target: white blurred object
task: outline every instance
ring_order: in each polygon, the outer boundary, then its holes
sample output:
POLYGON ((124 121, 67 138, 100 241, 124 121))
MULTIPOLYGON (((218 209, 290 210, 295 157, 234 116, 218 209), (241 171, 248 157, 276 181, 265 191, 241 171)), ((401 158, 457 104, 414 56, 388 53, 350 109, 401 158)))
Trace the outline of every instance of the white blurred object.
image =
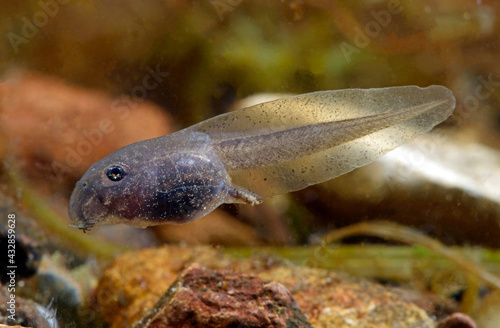
POLYGON ((294 96, 294 94, 280 93, 258 93, 260 94, 255 94, 242 99, 237 101, 232 107, 231 105, 231 111, 252 106, 258 104, 278 99, 291 96, 294 96))
POLYGON ((382 164, 383 174, 406 184, 415 183, 424 180, 429 180, 444 187, 461 189, 471 194, 489 199, 496 202, 500 202, 500 154, 496 150, 477 143, 465 143, 449 135, 437 133, 428 133, 390 152, 377 161, 382 164))

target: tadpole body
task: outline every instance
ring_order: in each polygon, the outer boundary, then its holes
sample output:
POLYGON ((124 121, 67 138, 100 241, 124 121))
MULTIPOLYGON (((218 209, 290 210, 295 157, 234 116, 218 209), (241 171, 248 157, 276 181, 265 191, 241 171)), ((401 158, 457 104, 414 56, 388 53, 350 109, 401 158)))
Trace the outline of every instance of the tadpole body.
POLYGON ((297 190, 334 178, 372 161, 389 151, 428 131, 451 115, 455 106, 455 99, 451 91, 441 85, 422 88, 415 86, 404 86, 376 89, 352 89, 318 92, 283 98, 249 107, 212 118, 180 131, 161 137, 135 143, 118 150, 92 165, 76 185, 70 199, 69 215, 75 226, 86 231, 103 224, 124 223, 139 227, 171 223, 186 223, 204 216, 223 203, 237 203, 258 204, 265 197, 297 190))

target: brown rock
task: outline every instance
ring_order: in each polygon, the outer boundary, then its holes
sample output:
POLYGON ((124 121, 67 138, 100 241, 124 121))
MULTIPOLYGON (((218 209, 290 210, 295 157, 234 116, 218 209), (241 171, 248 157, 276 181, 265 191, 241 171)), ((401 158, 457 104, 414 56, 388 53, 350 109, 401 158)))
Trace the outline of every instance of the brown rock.
POLYGON ((425 311, 414 304, 403 299, 386 287, 368 280, 356 278, 342 273, 320 269, 304 267, 287 267, 281 266, 266 271, 260 272, 259 277, 280 282, 292 292, 294 298, 315 328, 345 327, 370 328, 368 327, 387 328, 397 327, 404 328, 412 328, 433 327, 433 321, 425 311))
POLYGON ((143 316, 147 310, 153 307, 185 267, 187 263, 209 257, 212 261, 216 261, 215 256, 216 252, 207 247, 192 249, 177 247, 163 247, 154 249, 146 249, 139 252, 128 252, 115 259, 111 265, 105 270, 99 282, 96 293, 95 302, 101 313, 104 320, 111 328, 126 327, 143 316))
MULTIPOLYGON (((433 327, 434 321, 426 311, 413 303, 402 298, 400 293, 394 293, 388 288, 374 282, 327 270, 285 265, 279 261, 261 256, 257 256, 241 261, 209 247, 196 247, 184 248, 177 245, 126 253, 117 258, 104 272, 97 288, 96 301, 105 321, 110 328, 130 327, 147 313, 161 298, 172 283, 179 284, 176 278, 184 268, 194 262, 211 269, 237 271, 255 275, 266 281, 275 281, 289 290, 295 300, 314 327, 366 327, 389 328, 396 326, 403 328, 433 327)), ((219 301, 233 297, 226 285, 220 285, 226 289, 225 294, 211 292, 210 296, 217 296, 219 301)), ((213 300, 206 296, 208 307, 213 300)))
POLYGON ((204 328, 218 327, 222 328, 237 327, 283 327, 311 327, 307 320, 289 292, 283 285, 275 282, 266 282, 255 276, 229 271, 215 271, 206 269, 198 265, 193 265, 184 271, 151 311, 135 327, 142 327, 187 328, 191 327, 204 328))
POLYGON ((20 170, 31 178, 60 182, 69 177, 71 184, 84 173, 90 165, 113 151, 131 143, 167 134, 174 130, 171 119, 157 106, 146 101, 136 100, 130 95, 114 97, 101 92, 73 86, 59 79, 31 72, 13 71, 2 77, 0 87, 0 159, 13 154, 19 163, 20 170))

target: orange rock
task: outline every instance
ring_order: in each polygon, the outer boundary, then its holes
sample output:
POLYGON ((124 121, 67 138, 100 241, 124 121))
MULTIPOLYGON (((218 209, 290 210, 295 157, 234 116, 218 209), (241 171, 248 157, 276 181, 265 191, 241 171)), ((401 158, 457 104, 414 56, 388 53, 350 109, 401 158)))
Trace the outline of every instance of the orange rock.
POLYGON ((145 249, 139 253, 133 252, 127 253, 117 258, 103 274, 99 283, 96 294, 96 302, 100 309, 104 320, 112 327, 124 327, 141 318, 148 309, 152 307, 175 280, 184 267, 194 259, 203 257, 205 253, 216 253, 206 246, 197 251, 180 247, 165 247, 156 249, 145 249))
POLYGON ((2 78, 3 82, 0 86, 0 159, 12 154, 20 165, 21 171, 32 178, 50 179, 60 182, 67 178, 72 182, 80 177, 91 164, 117 149, 134 142, 164 135, 174 130, 171 118, 157 106, 146 101, 135 100, 129 95, 114 97, 101 92, 73 86, 59 79, 31 72, 16 71, 8 73, 2 78))
POLYGON ((284 328, 288 327, 305 328, 313 328, 310 324, 289 292, 284 286, 276 282, 265 281, 255 276, 226 270, 218 271, 207 269, 198 265, 192 265, 182 272, 178 279, 169 289, 155 306, 135 327, 155 327, 176 328, 181 327, 185 328, 240 327, 284 328))
POLYGON ((109 327, 114 328, 131 326, 140 319, 156 304, 186 266, 195 263, 214 270, 231 270, 256 275, 263 280, 274 281, 281 284, 290 291, 295 300, 314 327, 395 327, 433 327, 434 321, 424 310, 413 303, 402 299, 400 295, 381 285, 367 280, 351 277, 346 274, 320 269, 290 266, 264 258, 255 257, 251 260, 240 261, 208 247, 196 247, 184 248, 177 246, 156 248, 127 253, 117 258, 104 273, 98 285, 96 303, 109 327))

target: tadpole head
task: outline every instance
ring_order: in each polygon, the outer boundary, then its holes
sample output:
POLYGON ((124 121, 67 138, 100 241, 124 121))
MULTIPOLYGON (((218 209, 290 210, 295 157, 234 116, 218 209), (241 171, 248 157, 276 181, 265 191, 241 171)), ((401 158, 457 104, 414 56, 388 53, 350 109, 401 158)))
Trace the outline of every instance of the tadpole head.
POLYGON ((158 138, 139 142, 122 148, 93 164, 77 183, 71 196, 68 210, 73 226, 88 232, 103 224, 123 223, 142 228, 167 223, 181 224, 193 221, 205 215, 227 200, 232 200, 225 196, 232 187, 223 164, 212 150, 207 136, 200 133, 181 133, 168 139, 158 138))
POLYGON ((97 177, 100 174, 91 168, 76 184, 69 201, 68 213, 72 222, 71 226, 80 229, 84 232, 89 232, 94 230, 104 223, 109 215, 109 208, 105 205, 106 201, 102 196, 99 190, 101 183, 97 177))
POLYGON ((140 188, 149 184, 143 173, 144 167, 140 165, 142 161, 141 144, 133 144, 111 154, 92 165, 76 184, 69 201, 68 213, 72 222, 71 226, 81 229, 85 232, 93 230, 103 224, 127 223, 136 216, 141 206, 140 200, 145 191, 140 188))

